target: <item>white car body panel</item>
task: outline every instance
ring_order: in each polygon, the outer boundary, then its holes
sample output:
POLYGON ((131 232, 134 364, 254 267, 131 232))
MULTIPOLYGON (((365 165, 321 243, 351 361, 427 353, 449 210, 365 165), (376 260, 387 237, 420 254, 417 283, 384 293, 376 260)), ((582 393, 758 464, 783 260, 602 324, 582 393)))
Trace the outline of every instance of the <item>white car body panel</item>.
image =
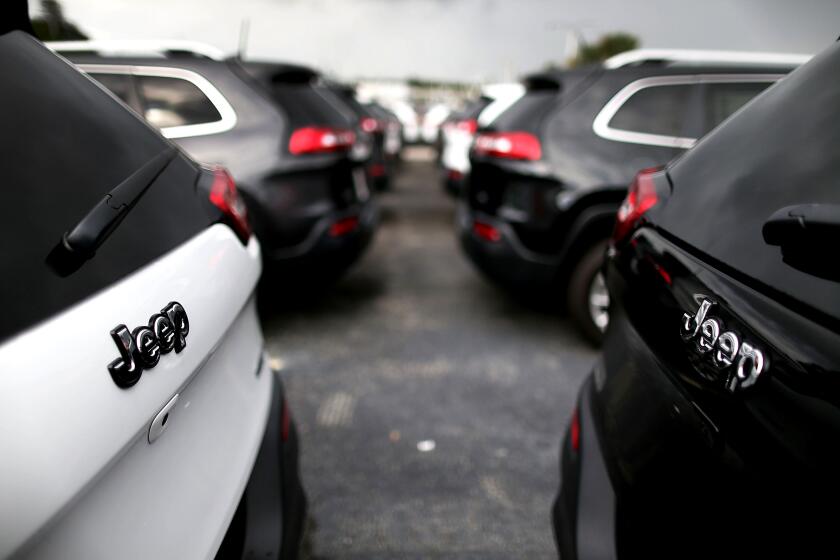
POLYGON ((423 141, 427 143, 432 144, 436 142, 438 138, 438 134, 441 126, 451 112, 449 108, 443 104, 436 104, 429 108, 423 117, 423 121, 421 131, 423 141))
POLYGON ((272 382, 267 370, 257 375, 263 344, 252 295, 261 271, 259 247, 254 237, 245 248, 227 226, 217 224, 103 291, 0 345, 0 408, 5 428, 0 434, 0 557, 51 558, 203 558, 215 554, 247 481, 265 428, 272 382), (183 304, 191 324, 183 352, 164 354, 155 368, 144 371, 137 385, 123 390, 113 382, 106 366, 119 355, 109 333, 118 323, 133 328, 144 324, 172 300, 183 304), (151 445, 147 438, 152 420, 176 393, 180 395, 164 433, 151 445))
POLYGON ((454 126, 443 126, 443 136, 442 165, 447 170, 457 171, 464 174, 468 173, 470 169, 469 154, 475 136, 468 131, 454 126))

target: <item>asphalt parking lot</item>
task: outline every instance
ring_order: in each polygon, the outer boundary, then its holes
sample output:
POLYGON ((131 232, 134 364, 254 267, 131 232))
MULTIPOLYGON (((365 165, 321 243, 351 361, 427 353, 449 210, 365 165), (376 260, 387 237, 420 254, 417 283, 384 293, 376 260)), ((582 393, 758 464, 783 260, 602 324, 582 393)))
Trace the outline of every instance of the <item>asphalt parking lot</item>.
POLYGON ((316 302, 275 312, 263 319, 267 346, 277 366, 283 370, 289 400, 302 437, 301 468, 311 508, 304 557, 316 559, 437 558, 556 558, 550 521, 550 505, 558 486, 558 444, 577 391, 595 356, 563 317, 522 306, 483 280, 462 255, 453 232, 455 203, 441 191, 437 168, 425 151, 414 149, 405 162, 391 191, 381 196, 382 224, 370 250, 343 280, 316 302))

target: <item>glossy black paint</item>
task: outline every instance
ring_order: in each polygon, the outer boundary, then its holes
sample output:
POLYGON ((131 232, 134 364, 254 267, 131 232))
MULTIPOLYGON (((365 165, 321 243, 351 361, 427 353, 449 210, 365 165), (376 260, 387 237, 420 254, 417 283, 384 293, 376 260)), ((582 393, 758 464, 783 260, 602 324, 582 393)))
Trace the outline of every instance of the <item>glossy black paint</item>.
POLYGON ((367 169, 368 175, 375 186, 380 189, 387 189, 389 185, 392 171, 385 149, 385 139, 384 130, 378 129, 370 133, 362 130, 362 122, 366 119, 377 119, 376 111, 363 104, 357 99, 355 89, 345 84, 332 82, 328 84, 331 90, 335 92, 349 108, 353 112, 357 135, 369 136, 371 144, 371 154, 367 169))
MULTIPOLYGON (((469 255, 476 261, 476 253, 483 253, 479 266, 491 279, 518 290, 547 290, 560 295, 573 267, 588 249, 609 237, 613 227, 615 214, 634 176, 640 169, 662 165, 684 153, 684 149, 626 142, 603 138, 593 131, 593 121, 604 106, 623 88, 639 79, 662 76, 733 74, 785 74, 792 68, 729 66, 665 65, 651 64, 608 70, 598 67, 530 76, 525 81, 527 94, 491 123, 485 131, 527 131, 539 137, 542 148, 542 158, 537 161, 516 161, 471 154, 471 172, 467 178, 462 202, 467 217, 462 224, 469 224, 471 216, 480 216, 498 226, 503 224, 511 249, 504 252, 504 263, 494 261, 500 251, 462 227, 459 233, 469 255), (539 263, 547 263, 552 270, 519 280, 509 278, 507 261, 520 261, 520 267, 541 268, 539 263)), ((686 103, 681 123, 681 136, 699 137, 708 130, 705 86, 697 86, 686 103)))
MULTIPOLYGON (((584 487, 571 471, 563 468, 562 490, 555 507, 555 530, 564 558, 593 557, 567 535, 596 531, 618 558, 711 557, 799 557, 835 555, 837 547, 831 512, 840 497, 837 475, 840 459, 835 443, 840 435, 840 283, 788 264, 777 246, 765 244, 761 227, 778 207, 817 203, 835 206, 840 200, 835 178, 840 172, 836 128, 830 124, 840 115, 840 44, 834 45, 757 99, 655 178, 672 192, 647 214, 639 230, 609 251, 605 269, 612 299, 610 324, 601 356, 580 396, 591 411, 593 446, 604 459, 610 479, 601 486, 614 499, 615 507, 597 516, 586 518, 587 501, 570 502, 565 496, 584 487), (681 336, 684 314, 694 312, 704 300, 714 302, 708 312, 729 330, 766 354, 767 366, 754 385, 733 392, 707 357, 697 353, 697 340, 681 336), (615 519, 615 530, 598 532, 597 522, 607 517, 615 519)), ((563 464, 579 457, 564 445, 563 464)), ((578 472, 591 467, 584 456, 578 472)))
MULTIPOLYGON (((125 69, 131 66, 173 68, 191 71, 205 78, 225 97, 236 113, 236 124, 231 130, 212 134, 175 138, 175 142, 200 163, 221 165, 229 170, 247 206, 252 227, 261 244, 265 265, 286 275, 306 276, 311 272, 306 263, 315 260, 345 259, 349 255, 359 255, 376 226, 376 220, 363 224, 369 229, 366 236, 349 236, 337 243, 323 235, 324 224, 331 224, 348 214, 361 214, 376 205, 365 184, 360 185, 359 172, 366 165, 368 155, 359 151, 294 155, 289 152, 289 140, 296 129, 309 126, 343 128, 353 128, 351 110, 321 85, 318 73, 307 67, 270 63, 241 63, 237 60, 217 61, 195 56, 181 56, 168 58, 108 57, 94 54, 76 53, 69 56, 75 64, 117 66, 125 69)), ((122 74, 128 82, 116 86, 110 78, 118 75, 104 70, 91 73, 96 78, 101 77, 105 86, 124 88, 123 99, 142 116, 145 109, 141 92, 134 77, 122 74)))

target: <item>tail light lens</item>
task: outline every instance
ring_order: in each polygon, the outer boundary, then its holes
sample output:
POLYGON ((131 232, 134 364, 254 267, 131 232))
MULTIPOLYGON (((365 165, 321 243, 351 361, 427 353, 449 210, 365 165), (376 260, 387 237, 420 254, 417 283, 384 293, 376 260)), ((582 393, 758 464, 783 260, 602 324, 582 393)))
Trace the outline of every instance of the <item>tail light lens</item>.
POLYGON ((360 125, 363 131, 369 133, 373 133, 381 130, 385 127, 377 119, 370 117, 366 117, 361 120, 360 125))
POLYGON ((495 227, 482 221, 474 221, 473 226, 473 231, 475 235, 484 240, 495 243, 501 240, 501 232, 495 227))
POLYGON ((580 426, 580 417, 578 408, 575 408, 572 417, 570 428, 570 441, 572 449, 575 453, 579 452, 580 446, 580 437, 581 433, 580 426))
POLYGON ((354 231, 359 225, 359 218, 356 216, 350 216, 337 221, 330 226, 329 235, 333 237, 340 237, 354 231))
POLYGON ((466 132, 470 134, 476 134, 478 126, 476 119, 468 119, 466 120, 462 120, 457 122, 455 126, 457 129, 466 132))
POLYGON ((281 441, 286 442, 289 438, 291 427, 291 415, 289 407, 287 402, 285 398, 283 398, 281 406, 282 407, 281 414, 281 441))
POLYGON ((291 136, 289 144, 289 150, 291 154, 296 155, 347 151, 351 149, 355 141, 355 134, 352 130, 314 127, 306 127, 294 131, 291 136))
POLYGON ((474 147, 476 154, 499 158, 535 161, 541 159, 542 154, 540 141, 535 135, 525 132, 493 132, 479 134, 476 139, 474 147))
POLYGON ((378 163, 370 165, 369 170, 371 176, 375 178, 379 178, 383 177, 387 174, 387 170, 384 164, 378 163))
POLYGON ((450 180, 455 181, 459 181, 463 179, 464 179, 464 173, 460 171, 456 170, 448 170, 447 173, 447 178, 450 180))
POLYGON ((629 188, 628 193, 617 213, 616 222, 612 238, 614 243, 624 240, 636 227, 647 211, 658 203, 659 199, 653 176, 664 168, 661 166, 640 170, 629 188))
POLYGON ((225 168, 213 168, 214 178, 211 186, 209 200, 222 211, 228 223, 243 243, 247 244, 251 234, 251 228, 248 221, 246 204, 239 195, 233 179, 225 168))

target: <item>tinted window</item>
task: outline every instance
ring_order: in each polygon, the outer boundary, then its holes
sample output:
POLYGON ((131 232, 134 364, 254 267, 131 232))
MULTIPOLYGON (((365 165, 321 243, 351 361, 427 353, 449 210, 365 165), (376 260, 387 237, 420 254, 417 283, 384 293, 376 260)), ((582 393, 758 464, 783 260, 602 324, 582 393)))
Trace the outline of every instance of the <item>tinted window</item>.
POLYGON ((346 106, 334 93, 323 87, 304 84, 277 84, 272 87, 272 96, 280 105, 288 117, 293 127, 314 126, 320 126, 347 127, 351 126, 351 116, 342 112, 342 108, 346 106))
POLYGON ((123 74, 113 74, 91 73, 91 76, 109 90, 126 104, 131 106, 131 91, 132 85, 130 76, 123 74))
MULTIPOLYGON (((658 220, 665 229, 703 253, 755 280, 760 285, 809 305, 814 309, 840 317, 840 287, 838 283, 798 267, 786 260, 779 247, 766 244, 762 232, 763 223, 782 207, 809 203, 840 204, 840 127, 836 126, 840 116, 840 46, 836 43, 828 50, 775 85, 757 98, 732 119, 713 131, 669 169, 674 189, 658 220)), ((837 259, 836 240, 825 239, 833 247, 825 252, 825 259, 837 259)))
POLYGON ((100 87, 24 33, 16 32, 0 36, 0 69, 5 77, 0 83, 0 151, 3 155, 3 203, 0 207, 0 255, 4 272, 0 276, 0 339, 4 339, 51 316, 110 285, 189 239, 211 221, 197 202, 195 191, 197 169, 185 157, 174 160, 90 260, 70 276, 62 277, 48 268, 44 261, 66 231, 75 225, 104 195, 170 145, 152 129, 104 92, 100 87))
POLYGON ((714 128, 767 88, 772 84, 765 82, 755 83, 711 83, 706 85, 706 96, 705 100, 706 110, 706 132, 714 128))
POLYGON ((186 80, 178 78, 150 76, 136 76, 144 105, 144 116, 151 124, 159 128, 208 123, 215 122, 221 120, 221 116, 213 104, 196 85, 186 80))
POLYGON ((555 100, 559 98, 556 91, 542 91, 538 90, 528 92, 489 124, 488 128, 499 131, 523 130, 533 132, 537 132, 542 123, 546 114, 554 105, 555 100))
POLYGON ((629 98, 620 108, 610 121, 609 127, 615 129, 674 137, 686 137, 686 123, 688 119, 689 103, 693 92, 697 86, 689 85, 662 86, 648 87, 638 91, 629 98))

